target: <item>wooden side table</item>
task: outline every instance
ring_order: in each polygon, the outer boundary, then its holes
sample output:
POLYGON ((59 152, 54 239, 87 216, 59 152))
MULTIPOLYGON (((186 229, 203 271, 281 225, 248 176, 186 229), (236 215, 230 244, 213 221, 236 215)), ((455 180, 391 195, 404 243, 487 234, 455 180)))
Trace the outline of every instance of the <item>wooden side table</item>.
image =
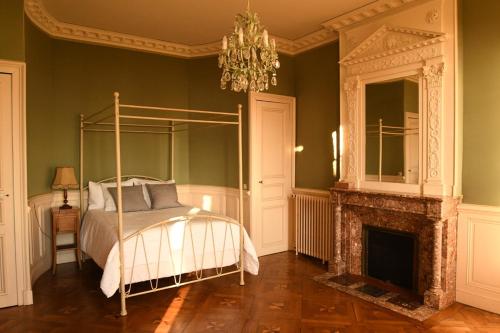
POLYGON ((57 263, 57 251, 75 250, 77 262, 80 270, 82 266, 81 261, 80 234, 80 211, 79 207, 74 207, 70 209, 60 209, 57 207, 51 209, 52 215, 52 273, 55 275, 57 263), (75 234, 75 240, 73 244, 57 245, 56 242, 57 234, 64 234, 66 233, 75 234))

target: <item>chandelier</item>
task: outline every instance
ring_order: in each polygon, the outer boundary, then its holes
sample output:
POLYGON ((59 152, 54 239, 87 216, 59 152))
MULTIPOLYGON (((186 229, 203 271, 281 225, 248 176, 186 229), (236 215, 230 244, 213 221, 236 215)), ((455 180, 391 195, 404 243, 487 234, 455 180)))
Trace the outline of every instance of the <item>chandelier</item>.
POLYGON ((222 42, 222 49, 219 55, 218 64, 222 70, 221 85, 221 89, 226 89, 229 82, 230 89, 236 92, 251 90, 257 92, 268 90, 270 84, 276 87, 277 83, 276 71, 280 66, 276 49, 276 44, 274 39, 269 40, 268 32, 261 26, 258 15, 250 11, 249 1, 245 14, 237 14, 235 20, 234 27, 234 31, 228 38, 224 36, 222 42))

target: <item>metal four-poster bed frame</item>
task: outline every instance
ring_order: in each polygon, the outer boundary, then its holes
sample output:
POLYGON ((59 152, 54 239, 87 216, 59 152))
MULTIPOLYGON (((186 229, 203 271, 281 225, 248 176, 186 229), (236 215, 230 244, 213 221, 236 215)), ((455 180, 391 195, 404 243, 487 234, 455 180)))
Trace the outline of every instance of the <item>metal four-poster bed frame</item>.
MULTIPOLYGON (((237 113, 220 112, 138 105, 124 104, 120 103, 119 92, 114 92, 114 103, 88 116, 80 115, 80 183, 83 183, 84 169, 84 132, 115 132, 117 205, 119 254, 120 270, 120 283, 119 287, 121 304, 121 316, 127 315, 126 298, 171 288, 235 273, 240 273, 240 285, 244 285, 244 276, 243 253, 244 249, 243 192, 242 139, 242 104, 238 105, 237 113), (201 215, 190 215, 173 218, 145 227, 124 238, 123 227, 122 179, 135 176, 123 176, 121 165, 121 133, 141 133, 164 134, 170 136, 170 175, 173 180, 174 173, 174 143, 175 133, 190 130, 178 128, 189 124, 197 124, 213 126, 238 126, 239 202, 238 221, 221 216, 201 215), (224 246, 222 254, 225 250, 228 225, 235 224, 239 225, 239 263, 235 262, 236 270, 223 273, 223 253, 220 267, 218 266, 215 244, 213 244, 216 275, 203 277, 205 249, 204 243, 200 269, 195 268, 196 279, 182 282, 182 272, 173 275, 174 282, 168 286, 159 287, 158 281, 163 277, 159 275, 161 253, 158 253, 158 265, 156 276, 152 276, 149 267, 146 251, 144 251, 151 290, 131 293, 132 280, 138 244, 141 237, 144 248, 144 238, 143 233, 154 228, 159 228, 161 232, 160 243, 165 229, 170 249, 170 257, 174 266, 173 254, 171 249, 168 226, 183 220, 185 230, 190 223, 204 219, 208 222, 205 226, 205 243, 210 223, 212 235, 212 242, 214 242, 214 236, 213 221, 221 221, 225 223, 224 246), (124 248, 124 242, 135 237, 135 248, 129 286, 125 289, 124 248), (145 111, 168 112, 160 116, 144 116, 136 111, 145 111), (170 115, 179 113, 186 114, 185 118, 170 115), (106 111, 112 110, 111 115, 106 111), (207 119, 208 115, 214 118, 207 119), (220 120, 229 118, 233 120, 220 120), (128 109, 126 113, 121 112, 128 109)), ((84 188, 80 185, 80 197, 82 210, 84 206, 83 194, 84 188)), ((196 267, 196 257, 191 232, 191 242, 196 267)), ((182 243, 182 250, 181 259, 184 254, 185 238, 184 233, 182 243)), ((234 245, 233 233, 231 228, 231 237, 234 245)), ((236 260, 236 249, 232 249, 236 260)), ((137 176, 149 179, 154 179, 146 176, 137 176)), ((114 180, 113 178, 102 181, 114 180)), ((159 252, 162 247, 161 242, 159 252)))

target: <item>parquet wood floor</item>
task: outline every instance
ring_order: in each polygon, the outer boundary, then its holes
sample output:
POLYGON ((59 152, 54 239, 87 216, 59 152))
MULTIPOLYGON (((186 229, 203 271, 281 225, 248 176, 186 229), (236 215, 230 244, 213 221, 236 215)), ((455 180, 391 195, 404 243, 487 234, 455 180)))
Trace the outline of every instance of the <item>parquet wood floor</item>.
POLYGON ((246 276, 246 287, 240 287, 236 275, 208 281, 190 286, 128 299, 128 317, 120 317, 116 315, 119 309, 119 299, 116 295, 108 300, 99 289, 100 269, 89 260, 85 263, 82 271, 78 271, 75 264, 59 265, 56 277, 49 272, 40 277, 34 287, 35 305, 0 309, 0 332, 89 332, 93 333, 126 332, 260 332, 273 333, 300 332, 316 333, 342 332, 385 332, 389 333, 418 332, 472 332, 485 333, 500 332, 500 316, 457 303, 422 323, 413 320, 314 282, 311 277, 326 271, 326 267, 311 259, 288 252, 261 258, 261 270, 259 276, 246 276))

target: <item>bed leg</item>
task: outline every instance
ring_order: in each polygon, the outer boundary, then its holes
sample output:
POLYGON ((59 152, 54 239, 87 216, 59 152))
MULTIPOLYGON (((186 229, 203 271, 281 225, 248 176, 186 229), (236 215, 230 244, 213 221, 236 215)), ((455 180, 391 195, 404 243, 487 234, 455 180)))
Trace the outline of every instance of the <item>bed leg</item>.
POLYGON ((127 312, 126 308, 125 299, 124 295, 122 296, 121 297, 121 310, 120 315, 123 316, 127 316, 127 312))
POLYGON ((239 271, 241 272, 240 275, 240 286, 244 286, 245 285, 244 276, 244 272, 243 270, 239 271))
POLYGON ((124 280, 121 280, 120 283, 121 284, 120 289, 120 294, 121 310, 120 314, 123 318, 123 316, 127 316, 126 303, 126 298, 125 287, 123 283, 121 282, 124 280))

